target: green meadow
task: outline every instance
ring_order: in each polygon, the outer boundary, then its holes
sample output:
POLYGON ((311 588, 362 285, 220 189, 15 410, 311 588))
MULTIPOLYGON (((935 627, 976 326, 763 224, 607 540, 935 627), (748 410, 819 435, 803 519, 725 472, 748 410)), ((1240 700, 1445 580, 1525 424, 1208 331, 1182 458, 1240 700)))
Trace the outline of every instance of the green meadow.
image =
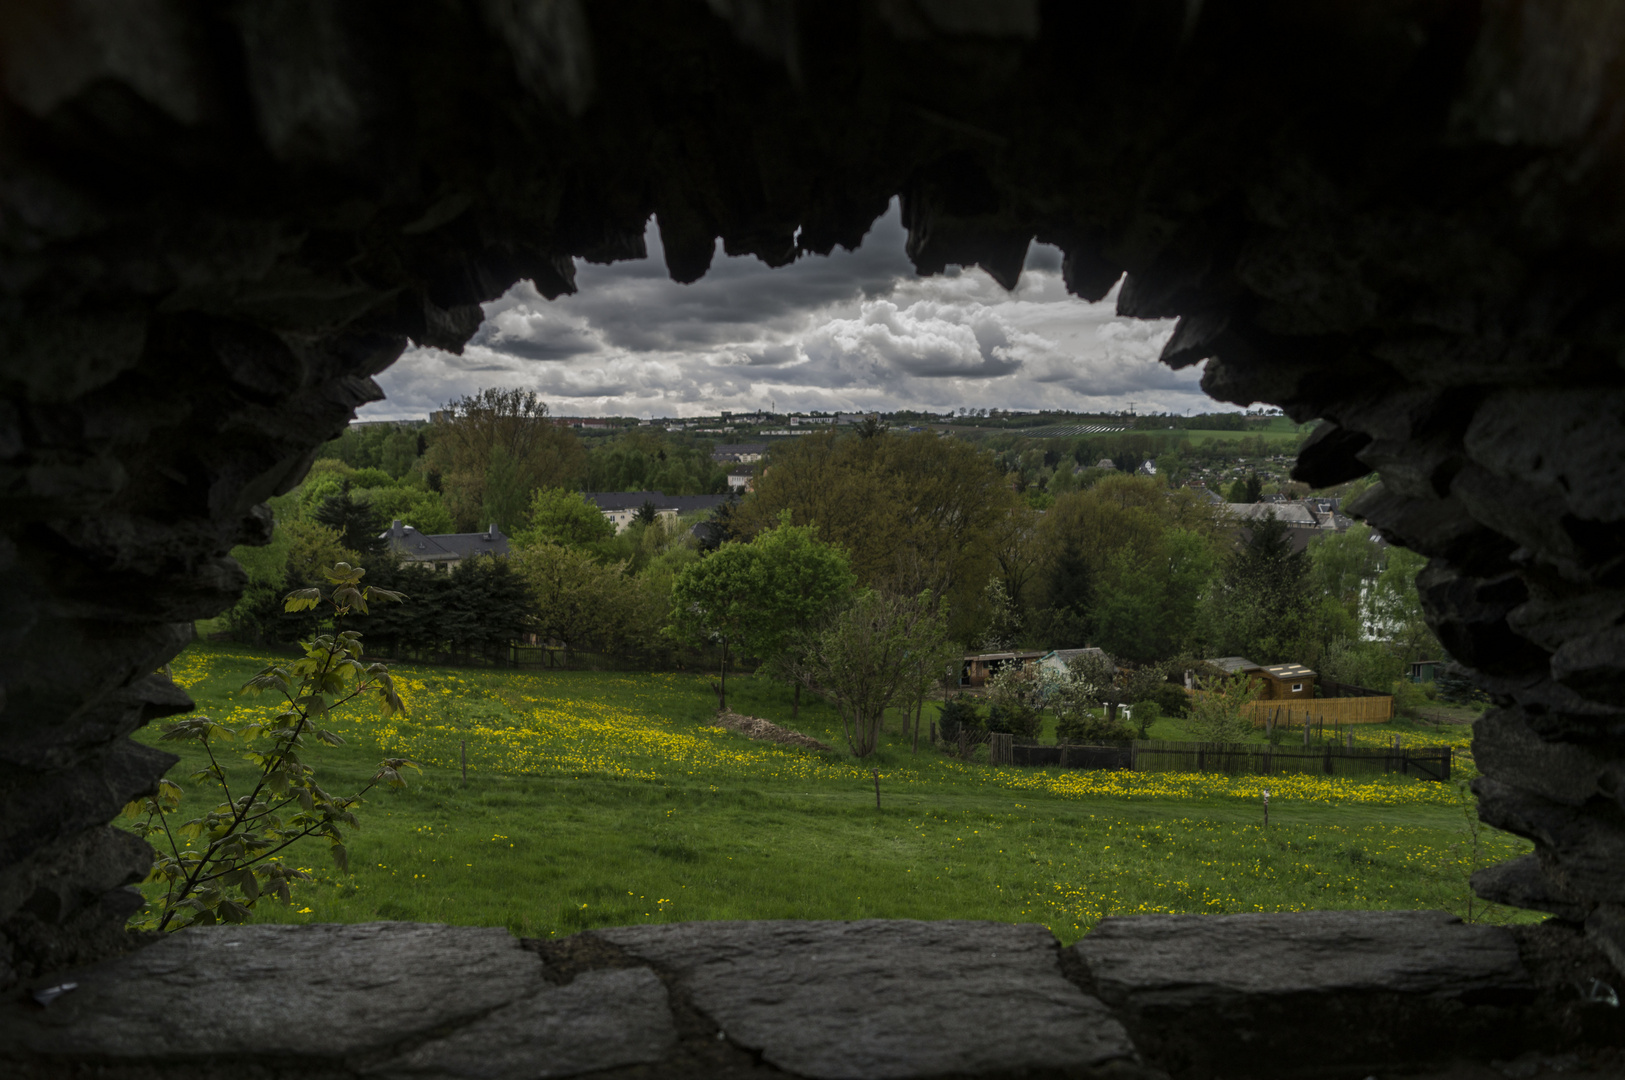
MULTIPOLYGON (((1063 941, 1073 941, 1106 915, 1152 912, 1227 912, 1338 908, 1444 908, 1475 919, 1528 918, 1471 900, 1466 880, 1474 867, 1528 851, 1523 840, 1470 825, 1471 799, 1460 786, 1400 778, 1264 777, 1011 768, 957 760, 923 743, 916 754, 895 720, 877 755, 859 762, 845 752, 839 719, 826 704, 806 701, 793 721, 789 691, 756 676, 730 677, 731 707, 822 739, 832 751, 808 751, 751 740, 713 726, 715 699, 708 674, 480 670, 396 666, 407 714, 383 717, 369 704, 337 716, 343 747, 312 746, 307 756, 327 790, 344 794, 364 787, 382 756, 409 756, 421 765, 405 789, 375 788, 358 811, 363 827, 349 837, 350 871, 337 870, 324 843, 306 839, 287 851, 288 861, 315 874, 286 904, 262 897, 253 918, 266 922, 413 920, 504 926, 523 936, 546 937, 598 926, 713 919, 964 918, 1047 924, 1063 941), (1262 787, 1271 789, 1269 827, 1262 818, 1262 787)), ((266 661, 245 647, 196 644, 171 665, 204 714, 232 727, 267 716, 271 702, 238 690, 266 661)), ((187 777, 207 763, 198 745, 160 741, 156 724, 136 736, 182 756, 170 775, 185 791, 177 822, 214 806, 219 791, 187 777)), ((251 775, 240 745, 216 747, 231 783, 241 785, 251 775)), ((1361 730, 1362 743, 1391 739, 1391 729, 1361 730)), ((1164 720, 1153 736, 1178 739, 1177 722, 1164 720)))

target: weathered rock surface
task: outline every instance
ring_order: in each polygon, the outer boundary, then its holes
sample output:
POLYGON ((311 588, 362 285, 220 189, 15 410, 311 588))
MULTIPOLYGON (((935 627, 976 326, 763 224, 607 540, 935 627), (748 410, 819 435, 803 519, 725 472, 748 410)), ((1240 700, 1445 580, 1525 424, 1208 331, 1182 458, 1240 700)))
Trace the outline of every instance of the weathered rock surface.
POLYGON ((1533 1001, 1535 989, 1510 930, 1467 924, 1444 912, 1297 912, 1247 915, 1158 915, 1106 919, 1074 947, 1101 999, 1121 1015, 1138 1045, 1156 1063, 1183 1077, 1239 1077, 1294 1074, 1363 1076, 1392 1065, 1462 1056, 1508 1058, 1540 1044, 1541 1031, 1518 1007, 1533 1001))
POLYGON ((127 956, 62 976, 78 986, 43 1006, 22 995, 0 1007, 0 1043, 12 1064, 40 1077, 86 1068, 119 1077, 157 1069, 183 1076, 247 1070, 280 1075, 376 1075, 503 1080, 564 1076, 660 1060, 677 1038, 663 985, 648 968, 586 973, 562 987, 546 980, 541 960, 504 930, 401 923, 356 925, 212 927, 187 929, 127 956))
POLYGON ((685 282, 705 274, 717 245, 776 264, 856 244, 895 195, 921 272, 972 262, 1013 284, 1032 238, 1061 246, 1069 289, 1099 299, 1117 282, 1124 315, 1181 318, 1163 359, 1179 368, 1207 360, 1203 385, 1217 397, 1336 423, 1304 456, 1302 475, 1323 484, 1377 470, 1384 481, 1355 508, 1389 537, 1431 557, 1420 583, 1430 623, 1508 718, 1478 732, 1484 815, 1534 840, 1537 858, 1509 878, 1483 879, 1498 897, 1548 898, 1625 959, 1617 862, 1625 831, 1625 365, 1625 188, 1625 8, 1592 0, 1453 0, 1325 5, 1225 0, 735 2, 690 0, 191 4, 178 0, 0 4, 0 979, 0 985, 113 949, 138 861, 111 850, 104 826, 123 800, 152 787, 166 759, 133 749, 127 734, 190 703, 154 671, 243 589, 230 547, 269 540, 264 499, 297 483, 317 446, 380 391, 371 379, 413 342, 458 350, 478 328, 482 303, 523 277, 548 297, 572 290, 575 260, 640 257, 644 224, 657 214, 669 274, 685 282))
POLYGON ((0 1023, 0 1041, 42 1058, 126 1061, 159 1058, 181 1061, 266 1053, 332 1063, 392 1049, 398 1042, 470 1022, 544 986, 541 964, 504 930, 401 923, 359 925, 210 927, 184 930, 119 959, 63 976, 79 986, 42 1009, 23 1001, 9 1007, 0 1023))
POLYGON ((867 920, 849 923, 780 921, 699 923, 593 931, 596 935, 669 972, 695 1005, 717 1023, 725 1037, 789 1073, 822 1080, 1025 1073, 1088 1076, 1141 1076, 1134 1045, 1109 1010, 1062 977, 1054 936, 1041 926, 952 921, 932 922, 867 920))
POLYGON ((368 1075, 466 1080, 529 1080, 533 1078, 570 1076, 619 1066, 659 1062, 676 1043, 676 1032, 664 987, 652 971, 644 968, 584 973, 565 986, 548 986, 506 1005, 444 1037, 436 1038, 401 1055, 359 1070, 368 1075))

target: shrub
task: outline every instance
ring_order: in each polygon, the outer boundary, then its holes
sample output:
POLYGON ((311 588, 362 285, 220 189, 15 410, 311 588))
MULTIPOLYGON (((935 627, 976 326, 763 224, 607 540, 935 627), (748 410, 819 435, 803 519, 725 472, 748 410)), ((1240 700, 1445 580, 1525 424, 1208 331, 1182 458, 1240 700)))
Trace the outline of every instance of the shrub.
POLYGON ((1098 715, 1091 711, 1079 709, 1069 711, 1057 721, 1057 744, 1082 744, 1133 739, 1134 732, 1120 722, 1108 719, 1102 714, 1098 715))
POLYGON ((1135 704, 1131 708, 1131 717, 1136 729, 1139 738, 1146 738, 1152 725, 1162 718, 1161 708, 1155 700, 1144 700, 1135 704))
POLYGON ((1150 694, 1148 700, 1153 701, 1157 704, 1161 716, 1176 717, 1186 717, 1189 712, 1189 696, 1182 686, 1174 683, 1164 682, 1155 687, 1150 694))
POLYGON ((986 729, 982 715, 974 697, 965 693, 961 693, 945 701, 941 708, 938 721, 940 735, 946 741, 956 741, 962 728, 972 733, 980 732, 986 729))
POLYGON ((1036 666, 1027 664, 1019 665, 1011 664, 1000 670, 988 683, 989 700, 988 731, 1010 733, 1019 741, 1026 743, 1035 742, 1041 729, 1041 704, 1044 694, 1044 687, 1036 666))
POLYGON ((1036 742, 1042 726, 1041 714, 1037 709, 1023 702, 1011 701, 1007 702, 996 702, 990 707, 987 722, 987 731, 1012 734, 1017 742, 1028 743, 1036 742))

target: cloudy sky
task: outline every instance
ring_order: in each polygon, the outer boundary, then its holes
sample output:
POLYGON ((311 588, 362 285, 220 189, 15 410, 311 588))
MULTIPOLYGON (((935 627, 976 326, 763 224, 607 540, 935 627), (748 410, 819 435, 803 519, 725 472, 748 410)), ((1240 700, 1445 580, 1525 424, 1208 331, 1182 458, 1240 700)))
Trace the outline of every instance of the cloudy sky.
POLYGON ((777 411, 1001 408, 1094 411, 1199 411, 1221 409, 1199 389, 1200 366, 1174 373, 1155 361, 1174 324, 1116 317, 1114 293, 1091 305, 1065 293, 1057 249, 1033 245, 1018 289, 1008 293, 979 269, 920 279, 904 256, 905 235, 895 202, 856 251, 804 257, 792 265, 771 271, 754 258, 717 255, 707 276, 692 285, 677 285, 668 278, 654 221, 646 231, 649 259, 603 266, 577 261, 577 294, 548 302, 525 281, 485 307, 486 321, 460 357, 432 348, 413 348, 379 378, 388 398, 361 410, 361 419, 413 418, 487 385, 520 386, 538 390, 556 415, 686 416, 775 406, 777 411))

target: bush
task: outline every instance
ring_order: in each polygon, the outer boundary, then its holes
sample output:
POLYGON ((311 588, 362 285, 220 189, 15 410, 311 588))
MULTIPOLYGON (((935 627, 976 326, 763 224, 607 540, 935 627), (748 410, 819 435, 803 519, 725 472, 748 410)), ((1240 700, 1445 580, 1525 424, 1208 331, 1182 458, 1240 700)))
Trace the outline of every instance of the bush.
POLYGON ((1155 687, 1148 700, 1155 702, 1159 709, 1159 715, 1178 718, 1187 716, 1189 712, 1189 696, 1182 685, 1165 682, 1155 687))
POLYGON ((1134 732, 1120 721, 1106 718, 1104 708, 1098 715, 1089 709, 1067 709, 1058 718, 1056 731, 1057 745, 1080 744, 1130 740, 1134 737, 1134 732))
POLYGON ((1136 728, 1138 737, 1142 739, 1148 737, 1148 732, 1152 725, 1162 718, 1162 712, 1157 702, 1153 700, 1144 700, 1131 706, 1131 718, 1136 728))
POLYGON ((961 727, 971 733, 978 733, 985 730, 984 721, 974 697, 965 693, 961 693, 944 702, 939 713, 938 725, 940 736, 946 741, 957 741, 961 727))
POLYGON ((1041 712, 1024 702, 1006 701, 995 703, 990 707, 987 722, 987 731, 1012 734, 1017 742, 1029 744, 1036 743, 1042 726, 1041 712))

